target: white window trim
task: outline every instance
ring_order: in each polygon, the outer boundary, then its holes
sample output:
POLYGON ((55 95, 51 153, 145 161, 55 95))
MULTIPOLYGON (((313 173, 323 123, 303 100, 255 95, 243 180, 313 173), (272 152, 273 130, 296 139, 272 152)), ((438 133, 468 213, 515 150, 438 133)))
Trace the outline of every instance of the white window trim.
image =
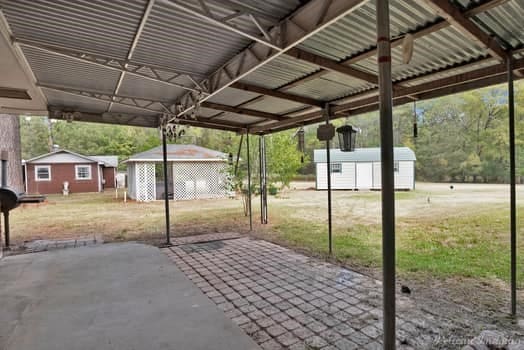
POLYGON ((42 182, 46 182, 51 181, 51 166, 49 165, 35 165, 34 171, 35 173, 35 181, 42 182), (49 178, 47 179, 40 179, 38 176, 38 169, 40 169, 41 168, 45 168, 48 170, 49 178))
POLYGON ((80 181, 85 180, 92 180, 92 169, 91 165, 75 165, 75 179, 80 181), (78 169, 81 168, 86 168, 86 167, 90 170, 88 171, 89 177, 83 178, 79 178, 78 175, 78 169))

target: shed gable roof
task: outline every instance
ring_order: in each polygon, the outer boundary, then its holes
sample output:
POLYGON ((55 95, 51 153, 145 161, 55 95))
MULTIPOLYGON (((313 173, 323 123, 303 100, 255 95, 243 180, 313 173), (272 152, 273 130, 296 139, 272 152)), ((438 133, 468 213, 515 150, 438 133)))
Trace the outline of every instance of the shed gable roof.
MULTIPOLYGON (((189 144, 167 144, 167 155, 168 161, 200 160, 213 161, 219 160, 222 161, 227 159, 227 154, 200 146, 189 144)), ((163 161, 162 145, 131 156, 126 162, 145 161, 163 161)))
MULTIPOLYGON (((338 149, 332 149, 330 152, 330 158, 331 162, 379 162, 381 159, 380 148, 376 147, 377 148, 358 148, 353 152, 343 152, 338 149)), ((415 153, 409 147, 394 147, 394 161, 415 161, 416 159, 415 153)), ((327 162, 325 149, 314 150, 314 163, 323 163, 327 162)))

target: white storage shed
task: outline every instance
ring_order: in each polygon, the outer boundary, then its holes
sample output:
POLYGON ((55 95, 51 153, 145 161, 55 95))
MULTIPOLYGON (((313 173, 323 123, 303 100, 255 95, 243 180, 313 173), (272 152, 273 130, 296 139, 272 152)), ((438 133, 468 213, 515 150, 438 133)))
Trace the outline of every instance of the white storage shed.
MULTIPOLYGON (((338 149, 330 149, 331 171, 331 181, 332 189, 349 190, 377 190, 381 189, 381 173, 380 148, 361 148, 351 152, 343 152, 338 149)), ((415 187, 415 164, 416 158, 414 153, 409 147, 394 147, 394 154, 395 184, 395 190, 413 190, 415 187)), ((314 161, 316 165, 316 190, 327 190, 327 170, 326 149, 314 150, 314 161)))
MULTIPOLYGON (((194 145, 168 144, 167 149, 168 173, 168 198, 178 200, 183 200, 217 198, 224 198, 228 196, 227 181, 228 155, 224 153, 194 145)), ((163 161, 162 147, 160 146, 132 156, 127 161, 128 191, 129 197, 138 201, 151 201, 165 198, 162 172, 157 170, 157 165, 161 165, 163 161)))

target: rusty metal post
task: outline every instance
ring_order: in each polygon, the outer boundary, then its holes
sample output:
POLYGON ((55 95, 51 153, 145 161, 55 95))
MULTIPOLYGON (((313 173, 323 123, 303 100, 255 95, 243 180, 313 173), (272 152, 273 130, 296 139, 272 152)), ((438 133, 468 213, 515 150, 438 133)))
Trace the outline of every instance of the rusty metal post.
POLYGON ((511 266, 510 270, 511 288, 511 315, 516 317, 517 309, 517 237, 516 214, 516 168, 515 145, 515 113, 514 90, 513 67, 511 54, 507 59, 508 96, 509 131, 509 143, 510 165, 510 236, 511 266))
MULTIPOLYGON (((331 171, 330 148, 330 142, 329 138, 326 142, 326 151, 327 173, 327 183, 328 205, 328 243, 329 255, 332 255, 332 203, 331 180, 331 171)), ((330 121, 330 107, 327 103, 324 108, 325 118, 326 125, 329 125, 330 121)))
POLYGON ((396 314, 395 255, 395 208, 394 185, 393 127, 392 112, 393 105, 392 94, 391 55, 390 32, 389 0, 377 0, 376 6, 377 10, 377 34, 379 81, 380 121, 381 150, 382 210, 382 246, 383 268, 383 345, 385 350, 394 350, 396 346, 396 327, 395 318, 396 314))

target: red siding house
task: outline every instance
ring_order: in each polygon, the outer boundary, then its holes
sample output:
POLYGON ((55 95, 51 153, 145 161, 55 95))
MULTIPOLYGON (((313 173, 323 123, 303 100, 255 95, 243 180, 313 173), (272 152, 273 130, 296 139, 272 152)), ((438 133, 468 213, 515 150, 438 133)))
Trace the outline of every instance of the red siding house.
POLYGON ((69 193, 92 192, 97 192, 101 191, 105 188, 115 188, 116 169, 118 164, 118 158, 115 156, 86 156, 66 150, 60 150, 36 157, 25 161, 25 187, 26 193, 33 194, 44 194, 63 193, 65 185, 67 181, 69 193))

